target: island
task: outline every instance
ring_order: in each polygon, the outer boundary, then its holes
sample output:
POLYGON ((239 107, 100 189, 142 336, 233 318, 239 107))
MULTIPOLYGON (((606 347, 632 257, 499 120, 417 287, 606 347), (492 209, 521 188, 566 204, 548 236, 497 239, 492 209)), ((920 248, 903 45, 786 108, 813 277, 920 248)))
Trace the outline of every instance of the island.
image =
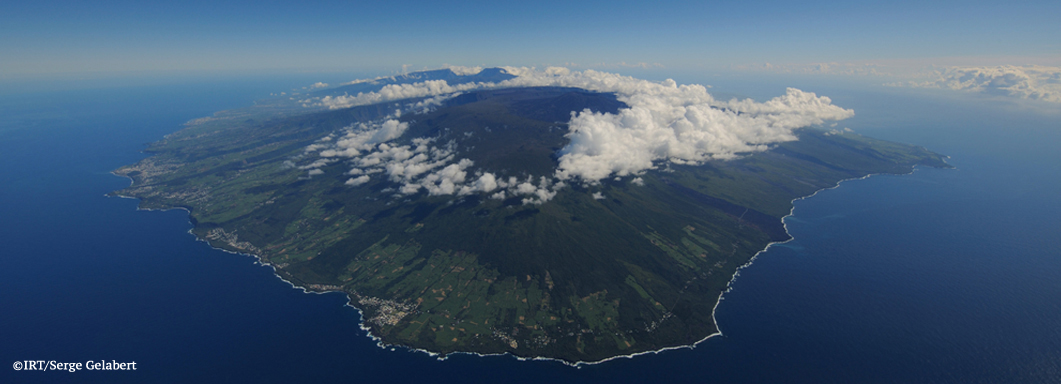
MULTIPOLYGON (((807 127, 791 130, 795 137, 722 158, 691 161, 664 159, 641 171, 592 179, 556 176, 572 138, 569 125, 577 113, 609 117, 629 106, 617 94, 567 86, 482 86, 516 78, 509 71, 493 69, 465 75, 448 70, 423 72, 351 84, 330 94, 280 98, 189 122, 186 127, 147 147, 148 158, 113 172, 133 180, 130 186, 112 194, 140 199, 141 209, 187 209, 194 234, 216 248, 256 256, 287 282, 313 292, 343 292, 362 314, 362 326, 382 344, 438 353, 512 354, 521 358, 555 359, 574 364, 692 345, 719 333, 713 311, 738 270, 770 244, 790 239, 781 220, 792 211, 792 201, 843 181, 873 174, 905 174, 918 165, 948 168, 943 156, 918 146, 876 140, 843 130, 807 127), (432 80, 456 89, 443 99, 432 94, 340 104, 334 101, 365 100, 388 85, 429 84, 432 80)), ((722 111, 737 116, 747 111, 722 111)))

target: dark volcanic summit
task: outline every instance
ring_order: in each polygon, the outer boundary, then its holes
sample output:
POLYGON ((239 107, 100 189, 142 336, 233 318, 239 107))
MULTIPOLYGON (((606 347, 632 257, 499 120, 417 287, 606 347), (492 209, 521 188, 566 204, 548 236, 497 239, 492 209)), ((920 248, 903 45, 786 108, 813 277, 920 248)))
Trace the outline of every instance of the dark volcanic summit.
POLYGON ((574 88, 537 87, 533 88, 506 89, 474 92, 455 97, 448 102, 447 107, 428 114, 410 118, 411 126, 404 136, 409 139, 419 137, 437 137, 442 141, 455 140, 461 150, 460 157, 471 159, 476 164, 491 172, 515 176, 527 175, 540 176, 551 176, 556 166, 556 155, 567 143, 567 122, 571 117, 571 113, 586 110, 614 113, 626 106, 612 94, 589 92, 574 88))

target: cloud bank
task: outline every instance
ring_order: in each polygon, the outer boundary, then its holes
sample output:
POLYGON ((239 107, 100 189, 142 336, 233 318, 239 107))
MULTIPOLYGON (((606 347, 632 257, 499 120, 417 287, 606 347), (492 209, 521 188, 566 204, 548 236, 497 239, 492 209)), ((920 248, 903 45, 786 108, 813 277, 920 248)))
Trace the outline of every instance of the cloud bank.
POLYGON ((760 71, 787 74, 837 75, 891 77, 896 75, 894 72, 897 68, 874 63, 825 62, 809 63, 767 63, 734 65, 732 69, 740 71, 760 71))
POLYGON ((456 142, 452 140, 442 145, 435 145, 436 138, 413 138, 410 145, 396 145, 388 142, 400 137, 409 124, 395 119, 388 119, 370 124, 359 124, 345 128, 338 138, 331 134, 306 148, 306 154, 316 154, 320 158, 298 168, 308 170, 309 177, 325 173, 319 168, 341 159, 347 159, 351 167, 346 173, 349 177, 344 184, 351 186, 358 186, 379 178, 399 185, 398 195, 410 195, 425 191, 430 195, 454 195, 463 196, 479 193, 493 193, 489 196, 496 199, 523 196, 522 202, 540 204, 552 199, 564 185, 542 176, 536 183, 532 177, 522 180, 512 177, 502 179, 492 173, 481 171, 469 172, 474 162, 468 159, 457 157, 458 151, 456 142))
POLYGON ((357 106, 368 105, 397 100, 435 96, 450 94, 468 90, 487 88, 493 84, 481 83, 468 83, 451 86, 444 80, 430 80, 409 84, 390 84, 385 86, 378 92, 359 93, 355 95, 325 96, 326 97, 303 100, 303 105, 308 107, 313 106, 322 106, 332 110, 357 106))
MULTIPOLYGON (((353 166, 347 185, 359 185, 368 182, 373 173, 385 174, 390 182, 401 183, 400 194, 410 194, 425 190, 432 195, 465 195, 473 193, 490 193, 493 198, 524 196, 523 203, 543 203, 553 198, 567 182, 594 184, 605 178, 638 175, 665 163, 695 164, 714 159, 732 159, 740 154, 767 150, 770 144, 798 139, 792 132, 798 128, 853 116, 853 111, 833 105, 829 98, 790 88, 782 95, 765 102, 749 100, 716 100, 700 85, 679 85, 672 80, 653 82, 594 70, 578 71, 554 67, 544 69, 504 67, 505 71, 518 77, 497 83, 470 83, 451 86, 443 80, 387 85, 381 91, 308 100, 303 102, 335 109, 410 98, 427 98, 417 103, 407 105, 408 110, 440 105, 447 98, 470 90, 538 86, 559 86, 614 93, 628 106, 615 114, 584 111, 573 113, 569 125, 569 144, 561 150, 557 169, 551 177, 522 180, 501 178, 483 170, 473 170, 473 161, 459 158, 455 141, 437 147, 430 139, 416 138, 411 145, 397 146, 387 143, 402 135, 409 125, 394 118, 348 127, 334 142, 330 136, 306 149, 325 159, 348 158, 353 166)), ((635 178, 635 185, 642 184, 641 178, 635 178)))
POLYGON ((934 75, 934 79, 921 82, 909 82, 905 84, 892 84, 926 88, 940 88, 1014 97, 1026 99, 1061 103, 1061 67, 1033 66, 1013 66, 1005 65, 989 67, 950 67, 938 70, 934 75))
POLYGON ((481 72, 483 68, 478 66, 474 67, 458 66, 448 66, 447 68, 451 70, 454 74, 464 76, 475 75, 481 72))

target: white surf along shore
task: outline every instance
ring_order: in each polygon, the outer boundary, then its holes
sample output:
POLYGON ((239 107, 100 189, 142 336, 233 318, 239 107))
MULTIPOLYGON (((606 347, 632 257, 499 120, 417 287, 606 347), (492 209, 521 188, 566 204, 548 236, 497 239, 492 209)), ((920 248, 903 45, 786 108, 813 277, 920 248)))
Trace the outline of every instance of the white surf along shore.
MULTIPOLYGON (((194 234, 191 227, 187 232, 193 236, 196 241, 202 241, 212 248, 227 253, 255 258, 255 264, 271 268, 274 276, 292 287, 307 294, 323 294, 340 293, 345 295, 347 300, 345 305, 354 309, 358 312, 360 318, 358 326, 381 349, 389 349, 400 348, 405 350, 423 353, 441 360, 446 360, 449 355, 458 354, 474 355, 480 357, 509 355, 520 361, 554 361, 569 366, 578 368, 585 365, 593 365, 624 358, 632 358, 643 355, 656 354, 671 350, 688 349, 694 349, 700 344, 714 337, 723 335, 722 328, 715 317, 719 306, 725 298, 725 294, 731 291, 734 283, 742 270, 751 266, 758 257, 775 245, 784 244, 796 239, 788 230, 788 223, 784 220, 795 215, 795 202, 814 197, 823 191, 835 189, 845 182, 865 179, 880 174, 868 174, 864 176, 840 180, 833 186, 819 189, 808 195, 796 198, 790 201, 791 208, 789 213, 781 218, 784 229, 789 239, 782 241, 768 243, 764 248, 756 253, 748 262, 737 268, 727 285, 726 289, 720 294, 712 311, 712 319, 717 331, 691 344, 674 346, 624 355, 619 355, 596 361, 583 361, 571 362, 560 359, 541 357, 526 357, 514 355, 508 352, 495 354, 484 354, 473 352, 454 352, 444 355, 439 353, 398 344, 387 344, 379 337, 373 334, 370 327, 365 325, 366 320, 363 311, 353 304, 353 299, 350 294, 337 290, 314 290, 296 284, 282 277, 273 264, 263 260, 260 255, 233 251, 215 246, 208 240, 194 234)), ((154 211, 183 210, 190 215, 190 211, 183 207, 176 207, 161 209, 140 208, 138 203, 137 210, 154 211)), ((116 196, 122 198, 139 200, 138 198, 116 194, 106 196, 116 196)), ((915 165, 910 172, 897 175, 910 175, 918 169, 915 165)), ((130 179, 130 187, 135 181, 130 177, 111 173, 118 176, 130 179)))

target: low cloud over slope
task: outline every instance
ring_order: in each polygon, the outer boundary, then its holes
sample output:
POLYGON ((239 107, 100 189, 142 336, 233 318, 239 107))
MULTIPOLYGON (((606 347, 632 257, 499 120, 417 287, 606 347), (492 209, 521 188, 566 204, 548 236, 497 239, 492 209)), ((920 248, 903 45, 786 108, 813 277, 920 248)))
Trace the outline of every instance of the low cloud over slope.
POLYGON ((735 157, 739 154, 767 150, 772 143, 796 140, 793 131, 798 128, 851 117, 855 112, 833 105, 830 98, 791 88, 783 95, 764 102, 749 100, 715 100, 702 85, 679 85, 672 80, 653 82, 594 70, 578 71, 554 67, 543 69, 504 67, 506 72, 517 77, 494 83, 468 83, 452 86, 443 80, 385 85, 380 91, 302 100, 305 105, 335 109, 410 98, 428 98, 408 107, 413 112, 440 105, 446 99, 472 90, 536 86, 559 86, 613 93, 628 106, 616 114, 585 111, 573 113, 569 122, 569 144, 560 151, 559 163, 551 179, 505 180, 487 172, 474 171, 472 161, 460 158, 456 143, 434 143, 428 138, 417 138, 411 145, 397 146, 387 143, 401 136, 405 128, 394 116, 378 123, 353 126, 308 148, 306 154, 328 159, 349 158, 351 166, 349 185, 365 184, 376 173, 385 174, 389 180, 399 184, 398 193, 411 194, 425 189, 432 195, 447 194, 489 193, 498 198, 508 195, 524 195, 527 203, 542 203, 549 200, 569 182, 594 184, 605 178, 636 175, 669 162, 685 164, 735 157))

